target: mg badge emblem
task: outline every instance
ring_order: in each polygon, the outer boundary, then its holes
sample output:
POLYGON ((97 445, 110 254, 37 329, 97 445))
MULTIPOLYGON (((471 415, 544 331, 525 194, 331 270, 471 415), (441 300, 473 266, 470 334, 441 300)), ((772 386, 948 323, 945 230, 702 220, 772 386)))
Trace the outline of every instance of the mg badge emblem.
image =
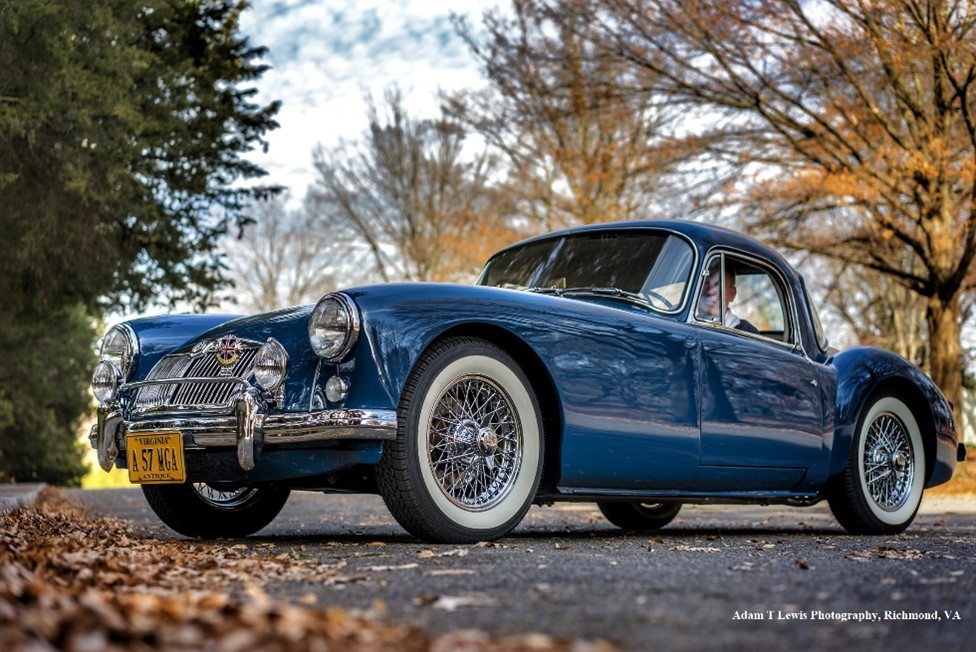
POLYGON ((241 350, 241 345, 239 339, 233 335, 226 335, 216 340, 216 347, 215 356, 218 363, 223 367, 229 367, 236 363, 239 358, 241 350))

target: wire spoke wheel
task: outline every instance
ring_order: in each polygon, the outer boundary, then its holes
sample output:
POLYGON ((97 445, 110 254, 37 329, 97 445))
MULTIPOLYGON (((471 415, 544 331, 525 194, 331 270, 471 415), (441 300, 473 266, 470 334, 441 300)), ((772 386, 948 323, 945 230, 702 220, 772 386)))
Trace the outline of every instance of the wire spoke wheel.
POLYGON ((852 534, 892 534, 904 531, 914 519, 921 501, 924 486, 925 456, 920 429, 915 416, 904 400, 895 395, 880 395, 869 402, 859 418, 850 447, 847 466, 841 474, 833 479, 827 493, 828 502, 833 513, 842 526, 852 534))
POLYGON ((407 531, 424 540, 443 543, 470 543, 498 538, 510 532, 522 519, 535 496, 540 481, 544 455, 543 425, 537 396, 527 376, 512 356, 491 342, 471 337, 452 337, 435 344, 419 358, 400 398, 397 439, 387 443, 377 469, 377 487, 392 515, 407 531))
POLYGON ((883 413, 871 423, 866 437, 863 458, 865 483, 871 498, 879 508, 888 512, 894 511, 902 507, 910 497, 915 471, 912 443, 904 424, 893 414, 883 413))
POLYGON ((428 458, 431 472, 442 491, 459 508, 475 511, 489 509, 508 495, 518 474, 521 463, 522 435, 512 401, 500 386, 487 377, 476 375, 458 377, 437 399, 428 426, 428 458))

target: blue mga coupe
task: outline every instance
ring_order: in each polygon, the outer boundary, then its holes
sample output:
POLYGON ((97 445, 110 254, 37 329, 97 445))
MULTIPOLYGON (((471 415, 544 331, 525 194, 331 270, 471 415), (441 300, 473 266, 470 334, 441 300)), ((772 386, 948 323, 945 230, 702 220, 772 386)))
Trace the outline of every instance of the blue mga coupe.
POLYGON ((965 450, 958 441, 951 405, 919 368, 884 350, 858 347, 841 353, 830 348, 803 280, 784 258, 748 237, 724 229, 683 221, 642 221, 575 228, 519 242, 492 256, 475 286, 427 283, 382 284, 326 294, 318 303, 247 317, 188 315, 134 319, 111 328, 103 339, 91 386, 100 404, 90 438, 103 468, 125 467, 161 521, 190 537, 234 537, 254 533, 273 521, 292 490, 378 493, 406 531, 431 542, 475 542, 504 536, 517 526, 532 503, 593 501, 611 523, 632 530, 652 530, 670 523, 684 503, 745 503, 811 505, 826 499, 840 524, 852 533, 894 534, 910 526, 925 488, 947 482, 965 450))

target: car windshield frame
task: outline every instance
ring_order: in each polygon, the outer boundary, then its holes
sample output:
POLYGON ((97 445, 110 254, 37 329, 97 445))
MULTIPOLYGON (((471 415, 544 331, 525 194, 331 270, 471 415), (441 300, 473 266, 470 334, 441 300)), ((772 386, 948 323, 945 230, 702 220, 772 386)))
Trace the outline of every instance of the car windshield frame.
POLYGON ((569 297, 589 296, 623 300, 664 315, 677 315, 684 311, 691 293, 698 256, 698 251, 693 241, 683 234, 663 229, 627 229, 603 231, 574 231, 557 236, 532 240, 497 253, 488 261, 477 282, 481 285, 569 297), (647 259, 646 266, 636 267, 634 261, 647 259), (583 267, 595 259, 599 260, 590 270, 583 267), (574 270, 572 266, 576 261, 584 261, 574 270), (662 296, 661 289, 666 289, 668 296, 662 296))

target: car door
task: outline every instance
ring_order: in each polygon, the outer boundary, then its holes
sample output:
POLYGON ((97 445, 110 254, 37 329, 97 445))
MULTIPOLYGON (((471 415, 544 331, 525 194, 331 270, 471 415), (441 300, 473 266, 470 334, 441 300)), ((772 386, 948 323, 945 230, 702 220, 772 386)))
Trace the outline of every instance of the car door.
POLYGON ((787 284, 774 268, 758 260, 721 251, 707 260, 694 320, 700 327, 700 356, 701 436, 700 469, 695 486, 712 489, 784 489, 794 486, 820 458, 823 442, 822 400, 815 369, 797 341, 796 311, 787 284))

